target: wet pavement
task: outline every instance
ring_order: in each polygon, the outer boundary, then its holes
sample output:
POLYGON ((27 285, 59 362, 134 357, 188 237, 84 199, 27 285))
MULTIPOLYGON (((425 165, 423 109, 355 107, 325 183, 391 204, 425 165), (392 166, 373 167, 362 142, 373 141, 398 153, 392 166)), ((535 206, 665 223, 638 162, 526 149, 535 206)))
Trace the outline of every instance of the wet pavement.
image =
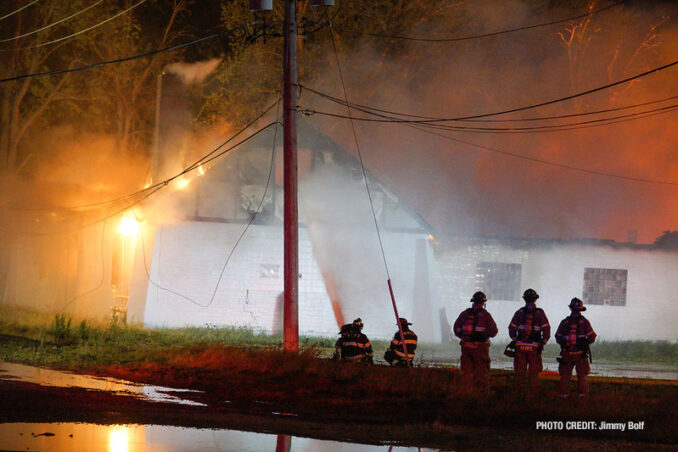
POLYGON ((5 362, 0 362, 0 380, 5 379, 36 384, 46 386, 67 388, 72 387, 104 391, 118 395, 126 395, 149 401, 203 406, 207 405, 180 397, 202 392, 191 390, 170 388, 158 386, 144 385, 117 379, 76 374, 69 372, 55 370, 5 362))
MULTIPOLYGON (((97 451, 120 452, 155 451, 270 451, 283 452, 302 451, 306 452, 325 451, 375 451, 394 452, 435 450, 387 445, 371 445, 239 431, 235 430, 190 428, 168 426, 128 424, 124 425, 102 425, 83 423, 18 423, 0 423, 0 450, 51 451, 97 451)), ((201 407, 206 405, 191 400, 203 392, 139 384, 119 379, 96 377, 0 361, 0 379, 36 384, 47 387, 68 388, 83 388, 89 390, 134 397, 140 400, 201 407)), ((638 367, 598 364, 593 369, 593 375, 629 378, 646 378, 662 380, 678 380, 678 371, 675 367, 649 366, 638 367)), ((512 362, 497 360, 492 363, 494 369, 512 369, 512 362)), ((269 412, 277 416, 295 416, 291 413, 269 412)), ((556 365, 545 364, 546 370, 556 370, 556 365)))
MULTIPOLYGON (((678 380, 678 367, 647 364, 639 365, 607 364, 591 363, 591 376, 643 379, 670 380, 678 380)), ((506 370, 513 370, 513 361, 500 361, 498 360, 491 363, 492 368, 506 370)), ((558 372, 558 365, 556 362, 544 362, 543 366, 545 371, 549 371, 558 372)))
POLYGON ((152 425, 103 425, 76 423, 0 423, 0 450, 32 451, 127 452, 206 452, 213 451, 246 452, 360 452, 431 452, 435 449, 349 443, 230 430, 202 429, 152 425), (289 449, 279 445, 289 443, 289 449))

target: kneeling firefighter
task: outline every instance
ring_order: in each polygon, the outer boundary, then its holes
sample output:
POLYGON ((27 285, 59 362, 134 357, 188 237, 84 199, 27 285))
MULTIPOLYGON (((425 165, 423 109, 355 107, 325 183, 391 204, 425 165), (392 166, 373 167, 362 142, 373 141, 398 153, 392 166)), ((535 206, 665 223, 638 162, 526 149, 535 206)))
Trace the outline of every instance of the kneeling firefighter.
POLYGON ((410 323, 404 318, 399 318, 400 329, 396 332, 388 350, 384 353, 384 358, 392 367, 411 367, 415 354, 415 350, 417 346, 417 335, 411 330, 409 328, 410 323), (403 343, 405 346, 406 354, 403 348, 403 343), (401 335, 401 329, 402 331, 402 338, 401 335))
POLYGON ((370 342, 365 335, 360 332, 360 328, 362 325, 361 319, 356 319, 360 325, 356 326, 356 321, 350 324, 346 324, 341 327, 340 333, 340 337, 335 344, 335 353, 332 359, 353 362, 364 362, 373 363, 372 356, 372 350, 370 342))

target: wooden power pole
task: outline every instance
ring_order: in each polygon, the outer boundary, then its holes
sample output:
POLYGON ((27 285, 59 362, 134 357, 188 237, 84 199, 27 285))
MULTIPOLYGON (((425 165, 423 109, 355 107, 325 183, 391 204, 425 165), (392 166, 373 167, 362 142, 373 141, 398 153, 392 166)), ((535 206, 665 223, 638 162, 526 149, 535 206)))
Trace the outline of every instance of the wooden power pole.
POLYGON ((297 150, 296 102, 297 88, 297 35, 296 0, 285 0, 284 41, 283 119, 284 127, 283 157, 284 161, 284 312, 283 338, 285 351, 298 352, 298 285, 299 281, 298 258, 298 251, 297 150))

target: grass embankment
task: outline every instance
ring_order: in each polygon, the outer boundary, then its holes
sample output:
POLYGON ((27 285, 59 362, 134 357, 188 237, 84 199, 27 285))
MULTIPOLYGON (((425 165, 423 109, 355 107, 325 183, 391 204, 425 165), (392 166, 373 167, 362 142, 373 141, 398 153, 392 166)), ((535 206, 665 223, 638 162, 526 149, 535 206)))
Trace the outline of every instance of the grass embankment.
MULTIPOLYGON (((408 438, 420 445, 439 445, 430 435, 456 435, 455 426, 498 428, 505 432, 523 431, 528 436, 547 434, 536 430, 536 421, 564 421, 574 420, 615 422, 644 421, 644 429, 631 431, 567 430, 557 433, 571 437, 573 441, 625 441, 667 444, 678 444, 678 434, 673 425, 677 413, 678 393, 675 386, 634 384, 626 380, 594 382, 589 399, 560 401, 555 398, 555 378, 543 378, 539 388, 528 394, 517 389, 509 372, 492 374, 490 394, 470 393, 462 383, 458 371, 420 366, 413 369, 398 369, 380 366, 347 365, 326 360, 335 339, 303 338, 299 355, 281 351, 281 338, 258 334, 246 329, 218 328, 191 328, 172 330, 146 330, 142 328, 77 322, 59 316, 46 323, 44 318, 20 322, 7 314, 0 323, 0 357, 5 360, 77 370, 159 385, 204 390, 211 410, 219 410, 227 399, 229 409, 239 408, 250 413, 290 412, 299 415, 297 419, 334 424, 394 426, 402 423, 407 424, 408 438)), ((669 363, 675 357, 675 343, 667 349, 660 343, 653 353, 663 353, 669 363)), ((375 343, 376 354, 383 353, 385 343, 375 343)))

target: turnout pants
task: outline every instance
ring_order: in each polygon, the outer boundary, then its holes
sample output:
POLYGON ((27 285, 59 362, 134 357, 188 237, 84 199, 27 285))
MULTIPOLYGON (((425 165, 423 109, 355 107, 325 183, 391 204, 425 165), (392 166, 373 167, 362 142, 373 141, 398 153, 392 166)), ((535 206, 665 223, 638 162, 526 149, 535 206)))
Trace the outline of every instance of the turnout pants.
POLYGON ((536 347, 529 347, 517 346, 516 349, 514 359, 514 370, 517 378, 524 381, 526 377, 530 384, 536 382, 538 374, 543 370, 541 353, 538 353, 536 347))
POLYGON ((590 372, 590 368, 588 358, 583 351, 577 352, 572 352, 562 351, 561 358, 559 365, 559 372, 560 378, 559 391, 561 395, 566 396, 569 394, 570 385, 573 369, 576 369, 577 377, 577 387, 579 395, 584 395, 588 393, 587 380, 587 376, 590 372))
POLYGON ((490 345, 489 342, 468 342, 460 341, 462 353, 460 362, 463 378, 467 387, 476 387, 482 389, 488 387, 488 373, 490 365, 489 350, 490 345))

